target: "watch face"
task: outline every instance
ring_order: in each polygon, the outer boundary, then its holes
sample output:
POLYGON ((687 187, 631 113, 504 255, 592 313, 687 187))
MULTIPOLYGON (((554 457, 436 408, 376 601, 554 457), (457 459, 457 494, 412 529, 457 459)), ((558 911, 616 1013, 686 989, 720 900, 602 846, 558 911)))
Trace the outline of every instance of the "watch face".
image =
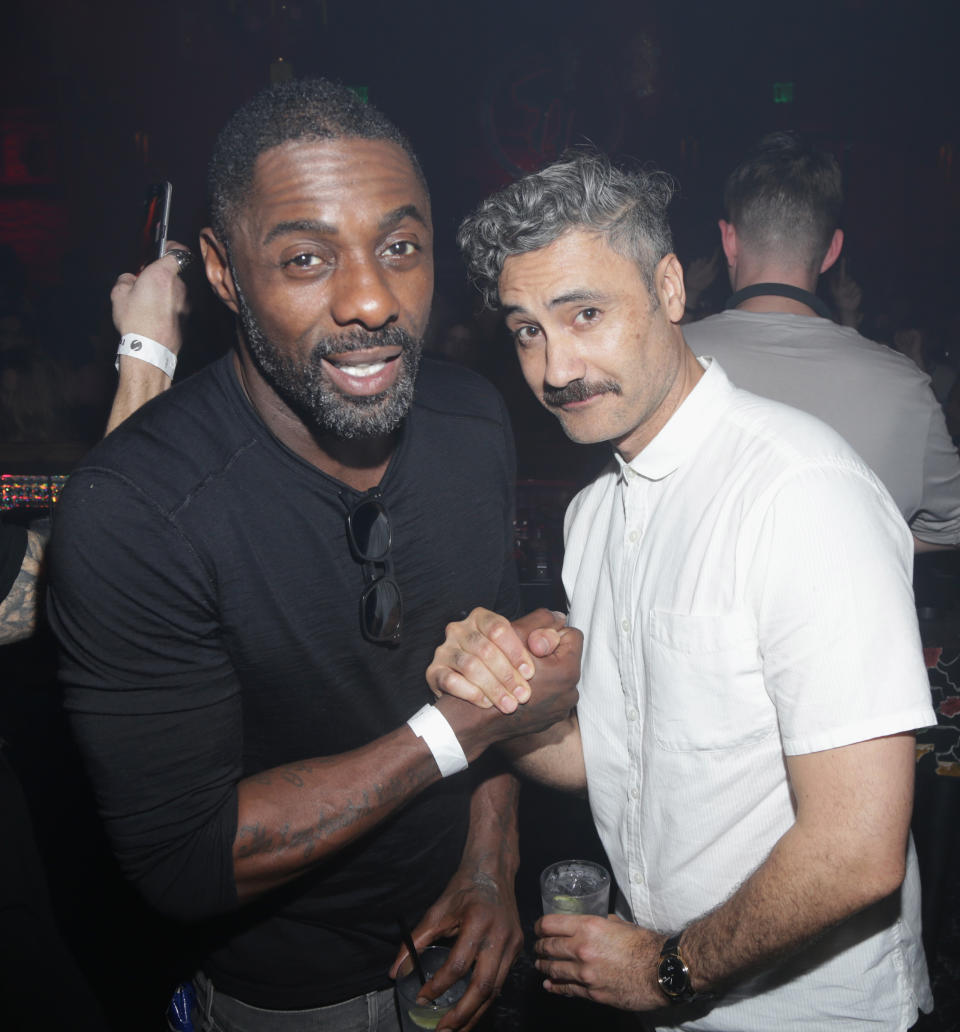
POLYGON ((689 986, 687 969, 683 961, 675 955, 668 955, 662 959, 659 968, 659 982, 666 993, 672 996, 681 995, 689 986))

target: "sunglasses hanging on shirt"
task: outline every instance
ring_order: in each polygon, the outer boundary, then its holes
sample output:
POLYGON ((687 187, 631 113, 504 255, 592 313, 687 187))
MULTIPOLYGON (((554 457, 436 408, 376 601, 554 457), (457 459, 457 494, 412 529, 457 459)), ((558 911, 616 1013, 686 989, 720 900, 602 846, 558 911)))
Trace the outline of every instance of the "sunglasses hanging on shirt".
POLYGON ((341 499, 347 507, 346 521, 349 544, 354 557, 362 566, 364 585, 360 598, 360 617, 362 634, 370 642, 395 645, 399 641, 403 614, 400 590, 394 577, 391 556, 392 526, 388 511, 379 490, 375 489, 359 497, 351 506, 341 493, 341 499))

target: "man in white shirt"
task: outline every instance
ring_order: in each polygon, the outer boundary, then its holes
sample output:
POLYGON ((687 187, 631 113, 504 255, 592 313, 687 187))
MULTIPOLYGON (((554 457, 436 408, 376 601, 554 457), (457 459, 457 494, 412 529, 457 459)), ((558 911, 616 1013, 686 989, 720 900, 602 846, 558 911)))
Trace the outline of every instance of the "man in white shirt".
POLYGON ((947 430, 944 415, 926 375, 908 357, 865 338, 852 327, 837 325, 816 292, 819 277, 838 261, 845 237, 838 226, 842 201, 842 175, 835 158, 790 132, 775 132, 763 138, 727 177, 724 193, 725 218, 718 223, 733 292, 724 312, 684 326, 686 340, 695 353, 715 356, 736 386, 810 412, 838 431, 886 485, 912 530, 918 551, 960 545, 960 458, 947 430))
MULTIPOLYGON (((570 603, 569 623, 585 632, 580 704, 572 720, 510 749, 519 770, 559 788, 588 791, 594 817, 620 889, 616 917, 548 915, 538 923, 537 964, 547 989, 650 1014, 655 1027, 766 1032, 776 1029, 905 1029, 932 1004, 920 940, 916 861, 909 839, 914 729, 933 721, 911 593, 912 537, 885 488, 836 433, 805 414, 739 391, 712 359, 695 357, 681 335, 685 288, 665 217, 671 185, 658 173, 620 173, 600 155, 582 154, 520 180, 486 201, 461 227, 460 241, 476 283, 504 311, 527 382, 576 442, 611 441, 615 461, 574 500, 567 517, 564 582, 570 603)), ((530 697, 520 669, 530 656, 506 622, 482 610, 449 630, 427 675, 434 688, 512 711, 530 697)), ((542 653, 564 632, 550 629, 528 636, 529 652, 542 653)))

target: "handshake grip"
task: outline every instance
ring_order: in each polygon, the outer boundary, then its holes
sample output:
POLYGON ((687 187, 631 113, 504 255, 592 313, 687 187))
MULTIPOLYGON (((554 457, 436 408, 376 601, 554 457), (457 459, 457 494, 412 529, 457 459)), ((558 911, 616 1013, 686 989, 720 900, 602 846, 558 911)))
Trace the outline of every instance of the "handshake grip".
POLYGON ((583 637, 579 629, 565 628, 555 650, 548 655, 534 659, 535 673, 529 680, 531 695, 529 701, 521 705, 512 713, 504 714, 495 707, 483 708, 449 695, 442 696, 437 705, 453 729, 470 763, 490 747, 502 741, 541 733, 569 716, 577 705, 583 637))

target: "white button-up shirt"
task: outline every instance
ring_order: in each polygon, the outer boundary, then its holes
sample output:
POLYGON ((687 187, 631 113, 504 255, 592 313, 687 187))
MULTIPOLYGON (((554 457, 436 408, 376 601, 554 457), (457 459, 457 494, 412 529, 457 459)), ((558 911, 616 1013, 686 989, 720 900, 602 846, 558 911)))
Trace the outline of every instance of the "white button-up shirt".
MULTIPOLYGON (((564 577, 572 623, 585 633, 579 714, 593 816, 633 920, 665 933, 678 930, 725 900, 761 864, 795 819, 783 756, 820 751, 934 723, 913 602, 911 535, 886 490, 839 436, 814 418, 734 388, 717 364, 701 358, 708 371, 656 438, 629 465, 618 459, 573 501, 567 514, 564 577)), ((902 893, 853 919, 793 960, 736 988, 686 1028, 766 1032, 778 1029, 851 1029, 868 1016, 882 1029, 901 1030, 932 1003, 919 936, 919 894, 913 848, 902 893)))

